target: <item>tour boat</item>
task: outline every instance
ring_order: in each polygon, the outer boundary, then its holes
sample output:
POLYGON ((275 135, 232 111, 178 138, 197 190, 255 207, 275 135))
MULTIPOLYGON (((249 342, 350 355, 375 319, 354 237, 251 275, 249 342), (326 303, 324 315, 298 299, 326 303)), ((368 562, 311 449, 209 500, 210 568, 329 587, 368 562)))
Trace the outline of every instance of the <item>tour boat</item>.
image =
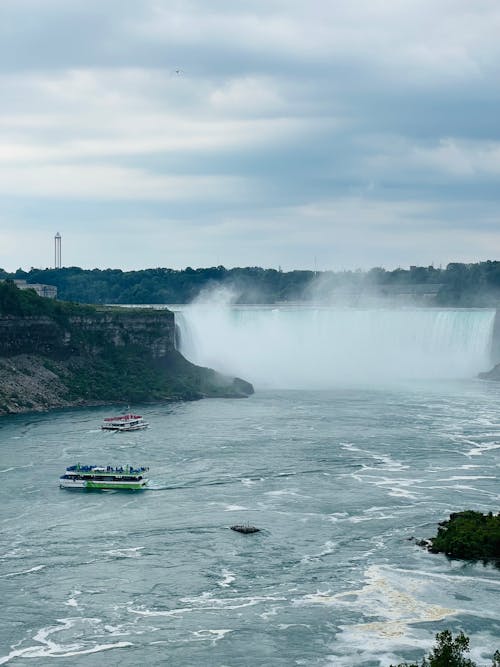
POLYGON ((148 423, 139 415, 135 415, 129 412, 127 414, 114 417, 110 417, 104 418, 101 428, 104 430, 123 431, 128 431, 144 429, 148 427, 148 423))
POLYGON ((119 489, 140 490, 145 488, 148 484, 148 480, 145 475, 149 469, 148 467, 141 467, 135 468, 129 465, 117 467, 108 466, 82 465, 78 463, 77 464, 66 468, 66 473, 59 478, 60 488, 71 489, 119 489))

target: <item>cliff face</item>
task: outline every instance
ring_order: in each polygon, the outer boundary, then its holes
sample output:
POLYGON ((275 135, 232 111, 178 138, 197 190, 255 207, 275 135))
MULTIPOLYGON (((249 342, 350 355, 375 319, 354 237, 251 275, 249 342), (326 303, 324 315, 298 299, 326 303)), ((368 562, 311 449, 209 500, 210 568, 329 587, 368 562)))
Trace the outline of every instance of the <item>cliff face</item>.
POLYGON ((0 414, 45 409, 64 406, 100 404, 108 402, 132 402, 162 400, 190 400, 205 397, 242 397, 254 393, 251 385, 241 380, 222 376, 214 371, 193 365, 175 350, 175 327, 174 314, 169 311, 107 309, 66 315, 0 316, 0 414))
POLYGON ((71 315, 64 319, 47 316, 0 316, 0 356, 11 356, 17 354, 39 354, 62 358, 84 351, 97 353, 110 343, 117 348, 133 345, 138 345, 155 357, 161 357, 174 349, 174 314, 170 311, 144 311, 96 311, 95 315, 71 315))

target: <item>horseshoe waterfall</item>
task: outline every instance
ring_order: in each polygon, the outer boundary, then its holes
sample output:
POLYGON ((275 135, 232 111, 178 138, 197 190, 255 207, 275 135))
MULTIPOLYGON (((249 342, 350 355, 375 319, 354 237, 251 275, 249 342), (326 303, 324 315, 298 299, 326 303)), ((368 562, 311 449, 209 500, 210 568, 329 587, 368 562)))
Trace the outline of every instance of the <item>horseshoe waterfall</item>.
POLYGON ((348 384, 369 384, 404 380, 451 379, 471 378, 491 367, 495 309, 338 309, 322 307, 239 307, 199 304, 181 308, 175 315, 180 335, 179 349, 190 361, 240 375, 261 388, 319 389, 348 384))

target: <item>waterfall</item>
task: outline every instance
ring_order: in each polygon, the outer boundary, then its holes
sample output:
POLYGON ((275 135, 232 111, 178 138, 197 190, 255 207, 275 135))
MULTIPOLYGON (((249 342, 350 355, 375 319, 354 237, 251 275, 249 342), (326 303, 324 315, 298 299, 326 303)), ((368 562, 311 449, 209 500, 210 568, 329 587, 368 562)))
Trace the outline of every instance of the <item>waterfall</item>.
POLYGON ((258 387, 289 388, 323 388, 340 384, 423 379, 453 379, 475 377, 478 372, 489 369, 495 311, 486 309, 343 309, 312 307, 233 307, 222 305, 197 304, 184 307, 175 313, 180 332, 180 351, 193 362, 246 378, 258 387))

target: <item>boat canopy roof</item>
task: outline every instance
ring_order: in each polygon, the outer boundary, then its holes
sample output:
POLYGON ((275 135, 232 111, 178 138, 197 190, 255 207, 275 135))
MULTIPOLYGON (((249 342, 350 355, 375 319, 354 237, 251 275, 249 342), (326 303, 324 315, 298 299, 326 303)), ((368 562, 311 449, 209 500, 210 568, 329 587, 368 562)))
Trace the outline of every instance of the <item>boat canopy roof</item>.
POLYGON ((134 419, 142 419, 142 415, 134 415, 130 413, 129 414, 113 417, 104 418, 104 421, 107 422, 124 421, 128 421, 134 419))

